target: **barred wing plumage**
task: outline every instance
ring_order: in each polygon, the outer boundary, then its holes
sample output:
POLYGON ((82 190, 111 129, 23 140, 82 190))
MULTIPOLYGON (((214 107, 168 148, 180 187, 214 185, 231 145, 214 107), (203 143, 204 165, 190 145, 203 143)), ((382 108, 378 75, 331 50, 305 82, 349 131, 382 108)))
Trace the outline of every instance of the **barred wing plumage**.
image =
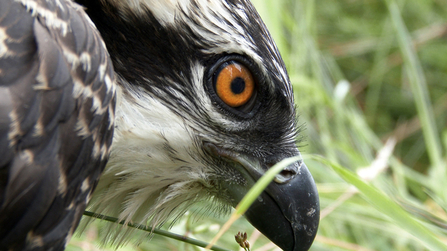
POLYGON ((93 24, 80 6, 70 1, 61 0, 57 1, 33 0, 11 1, 0 1, 0 250, 62 250, 76 227, 102 171, 106 163, 112 139, 115 103, 115 88, 112 65, 103 41, 93 24))

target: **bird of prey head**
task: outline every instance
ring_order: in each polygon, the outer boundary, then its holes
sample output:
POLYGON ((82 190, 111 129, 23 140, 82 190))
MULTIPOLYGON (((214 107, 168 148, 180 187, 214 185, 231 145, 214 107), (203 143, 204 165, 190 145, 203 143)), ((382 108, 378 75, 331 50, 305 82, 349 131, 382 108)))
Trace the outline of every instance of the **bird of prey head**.
MULTIPOLYGON (((298 129, 292 90, 285 66, 271 37, 257 12, 248 0, 78 0, 100 33, 110 55, 116 80, 116 104, 113 141, 109 159, 90 203, 91 211, 114 216, 125 221, 146 224, 157 227, 183 213, 194 203, 207 201, 211 210, 224 211, 237 204, 257 180, 273 165, 286 158, 300 155, 295 143, 298 129)), ((254 226, 284 250, 308 250, 316 234, 319 220, 319 200, 314 181, 303 161, 298 161, 284 168, 244 215, 254 226)), ((88 27, 77 25, 68 30, 77 32, 88 27)), ((78 40, 89 44, 92 37, 85 36, 78 40)), ((95 127, 76 127, 76 132, 95 127)), ((57 146, 69 146, 70 142, 62 142, 57 146)), ((105 148, 92 144, 91 149, 105 148)), ((115 103, 108 98, 107 102, 115 103)))

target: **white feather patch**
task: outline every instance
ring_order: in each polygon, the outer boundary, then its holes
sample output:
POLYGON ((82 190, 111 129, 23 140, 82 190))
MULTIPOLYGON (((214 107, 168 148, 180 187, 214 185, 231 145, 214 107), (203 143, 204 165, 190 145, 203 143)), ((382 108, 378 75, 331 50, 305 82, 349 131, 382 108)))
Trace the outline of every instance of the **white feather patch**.
MULTIPOLYGON (((138 90, 138 97, 133 91, 123 92, 122 87, 117 88, 118 99, 116 115, 116 128, 109 161, 92 198, 90 207, 94 212, 114 216, 126 222, 130 222, 153 226, 159 226, 165 223, 169 218, 174 217, 183 212, 193 203, 211 198, 214 194, 207 170, 209 170, 201 160, 201 151, 196 144, 192 127, 158 100, 152 97, 143 90, 138 90)), ((118 245, 127 238, 114 238, 118 245)), ((126 234, 122 229, 117 231, 126 234)))

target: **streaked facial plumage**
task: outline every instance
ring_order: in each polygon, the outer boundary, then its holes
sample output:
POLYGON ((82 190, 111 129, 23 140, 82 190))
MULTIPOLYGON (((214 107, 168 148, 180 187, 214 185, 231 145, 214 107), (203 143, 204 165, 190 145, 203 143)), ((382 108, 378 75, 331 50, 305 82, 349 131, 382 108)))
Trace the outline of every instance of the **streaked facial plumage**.
MULTIPOLYGON (((134 217, 143 223, 155 215, 160 218, 150 222, 155 226, 165 221, 166 213, 158 212, 162 209, 170 213, 172 208, 178 208, 177 213, 183 212, 181 205, 215 196, 217 200, 223 199, 215 185, 219 180, 244 181, 243 177, 232 169, 219 166, 202 150, 202 143, 208 142, 249 155, 267 160, 281 153, 282 157, 294 155, 296 130, 294 105, 289 81, 282 61, 272 40, 250 3, 243 1, 130 1, 128 8, 123 7, 124 1, 110 1, 115 8, 111 7, 106 14, 123 16, 117 30, 123 34, 103 30, 102 34, 111 52, 121 89, 117 106, 115 135, 110 160, 96 193, 92 206, 95 211, 110 213, 108 208, 114 208, 114 214, 129 222, 134 217), (235 114, 211 97, 206 83, 212 76, 213 70, 223 57, 238 58, 249 66, 256 78, 259 90, 257 111, 253 114, 235 114), (125 42, 133 44, 126 49, 117 47, 125 42), (126 59, 131 54, 137 58, 130 62, 126 59), (144 205, 150 205, 150 209, 142 209, 144 205)), ((94 21, 101 31, 104 24, 98 23, 93 15, 94 21)))

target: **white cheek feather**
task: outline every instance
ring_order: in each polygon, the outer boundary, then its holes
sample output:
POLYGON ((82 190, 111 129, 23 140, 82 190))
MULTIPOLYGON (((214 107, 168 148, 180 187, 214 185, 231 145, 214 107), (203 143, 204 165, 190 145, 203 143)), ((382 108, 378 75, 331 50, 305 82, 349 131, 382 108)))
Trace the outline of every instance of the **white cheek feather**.
MULTIPOLYGON (((169 218, 174 217, 183 212, 192 204, 212 197, 213 187, 209 182, 207 170, 211 170, 200 161, 200 151, 194 141, 193 134, 183 120, 156 99, 146 94, 136 96, 133 92, 124 93, 119 86, 117 90, 118 101, 116 111, 116 128, 109 161, 96 189, 89 208, 95 212, 117 217, 121 220, 153 226, 160 226, 169 218)), ((117 238, 118 244, 126 240, 117 238)), ((110 232, 111 236, 117 234, 110 232)))

